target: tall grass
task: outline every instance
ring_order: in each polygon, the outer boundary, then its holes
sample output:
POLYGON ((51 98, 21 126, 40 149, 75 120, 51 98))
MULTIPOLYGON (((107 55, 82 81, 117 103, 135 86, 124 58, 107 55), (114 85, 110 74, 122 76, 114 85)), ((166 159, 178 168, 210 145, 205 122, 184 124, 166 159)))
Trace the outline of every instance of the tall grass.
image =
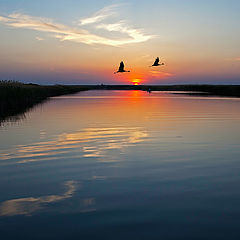
POLYGON ((65 94, 69 94, 78 92, 79 91, 86 90, 89 88, 82 86, 71 86, 59 85, 45 86, 34 84, 26 84, 14 81, 0 81, 0 120, 2 120, 9 116, 16 115, 14 114, 19 114, 30 108, 36 104, 41 102, 49 97, 61 95, 65 94))

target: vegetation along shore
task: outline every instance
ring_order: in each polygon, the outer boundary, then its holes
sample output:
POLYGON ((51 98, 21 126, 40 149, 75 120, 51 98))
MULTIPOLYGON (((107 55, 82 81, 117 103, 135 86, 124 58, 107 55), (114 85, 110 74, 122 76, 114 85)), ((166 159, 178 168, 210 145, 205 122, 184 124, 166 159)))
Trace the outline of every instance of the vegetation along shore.
POLYGON ((26 84, 14 81, 0 81, 0 121, 7 119, 12 116, 21 114, 36 105, 42 102, 50 97, 62 95, 67 94, 71 94, 86 90, 126 90, 159 91, 174 91, 179 92, 183 91, 187 94, 195 95, 212 96, 240 97, 240 85, 139 85, 135 86, 131 85, 65 85, 48 85, 26 84))
POLYGON ((88 88, 83 86, 61 85, 56 85, 48 86, 33 84, 26 84, 14 81, 0 81, 0 122, 12 116, 16 115, 20 115, 37 104, 42 102, 50 97, 62 95, 67 94, 72 94, 84 90, 88 90, 88 88))

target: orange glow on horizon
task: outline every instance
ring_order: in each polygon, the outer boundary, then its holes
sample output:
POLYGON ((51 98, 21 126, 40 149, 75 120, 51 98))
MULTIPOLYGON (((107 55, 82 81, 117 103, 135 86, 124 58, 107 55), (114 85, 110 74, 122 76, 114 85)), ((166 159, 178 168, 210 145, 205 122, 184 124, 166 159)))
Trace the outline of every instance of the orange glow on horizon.
POLYGON ((141 79, 133 79, 132 82, 134 85, 139 85, 141 83, 141 79))

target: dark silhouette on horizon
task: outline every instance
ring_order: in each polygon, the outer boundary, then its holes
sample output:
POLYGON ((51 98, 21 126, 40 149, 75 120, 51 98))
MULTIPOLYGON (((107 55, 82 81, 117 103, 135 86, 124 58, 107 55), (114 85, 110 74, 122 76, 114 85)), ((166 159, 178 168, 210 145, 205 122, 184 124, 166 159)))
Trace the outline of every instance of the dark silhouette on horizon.
POLYGON ((163 63, 159 63, 160 59, 159 61, 159 57, 158 56, 152 66, 149 67, 156 66, 166 65, 163 63))
POLYGON ((122 60, 120 63, 120 64, 119 68, 117 72, 114 72, 114 74, 121 72, 121 73, 124 72, 129 72, 131 71, 126 71, 124 68, 124 64, 122 60))
POLYGON ((147 90, 147 91, 150 95, 151 92, 151 90, 150 86, 147 90))

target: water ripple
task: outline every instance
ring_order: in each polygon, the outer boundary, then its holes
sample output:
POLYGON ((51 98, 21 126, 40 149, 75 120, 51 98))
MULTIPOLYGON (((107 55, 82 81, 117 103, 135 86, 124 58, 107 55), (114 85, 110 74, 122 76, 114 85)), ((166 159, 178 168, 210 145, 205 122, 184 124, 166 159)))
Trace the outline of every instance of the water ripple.
POLYGON ((25 163, 60 159, 67 154, 74 158, 76 157, 84 157, 86 158, 93 157, 97 158, 101 161, 112 161, 114 160, 111 154, 111 150, 123 152, 128 147, 132 146, 147 140, 148 134, 143 128, 124 128, 120 127, 118 128, 88 128, 72 133, 64 133, 59 135, 53 140, 39 142, 27 145, 18 145, 16 148, 1 154, 0 159, 2 164, 19 163, 25 163))

